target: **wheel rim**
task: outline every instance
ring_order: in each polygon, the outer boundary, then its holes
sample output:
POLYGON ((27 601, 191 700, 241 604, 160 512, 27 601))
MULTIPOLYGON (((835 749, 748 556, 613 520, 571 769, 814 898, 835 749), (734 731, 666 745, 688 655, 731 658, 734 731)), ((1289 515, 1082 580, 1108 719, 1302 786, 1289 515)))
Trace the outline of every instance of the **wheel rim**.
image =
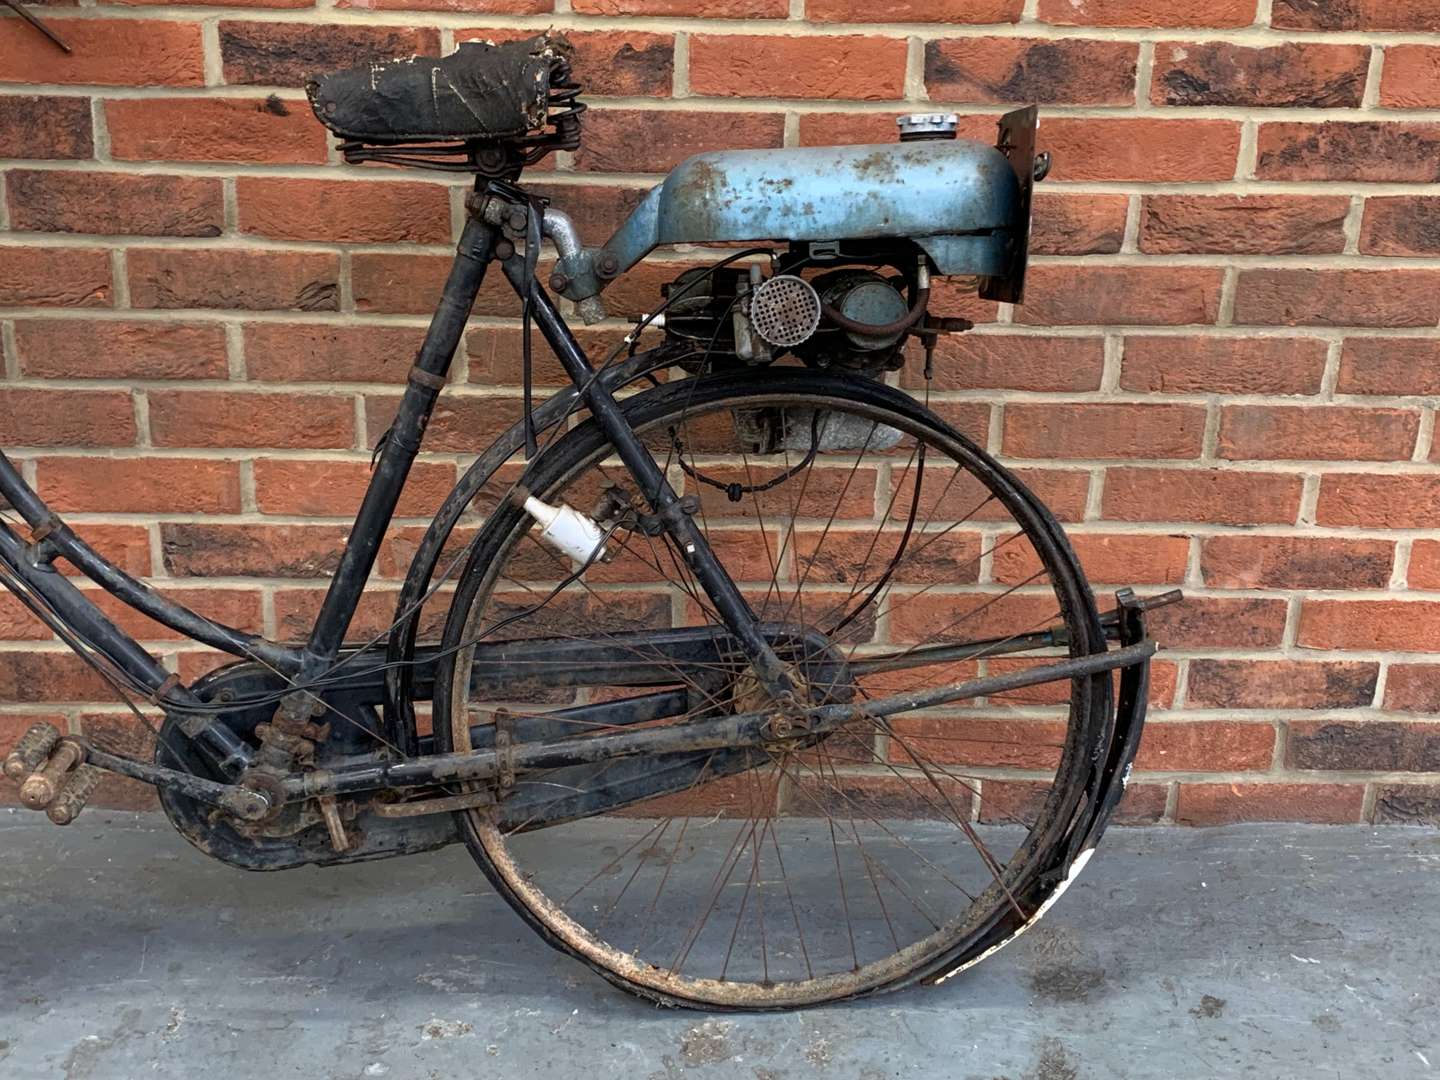
MULTIPOLYGON (((768 748, 760 766, 596 818, 529 832, 494 811, 463 816, 472 849, 491 880, 545 937, 630 988, 677 1003, 739 1008, 814 1003, 893 987, 969 959, 999 917, 1034 915, 1024 896, 1079 805, 1092 750, 1109 720, 1108 681, 1076 680, 962 708, 839 733, 817 745, 768 748)), ((682 422, 657 405, 632 417, 679 487, 703 489, 698 519, 759 614, 832 629, 844 655, 855 663, 922 650, 964 627, 981 640, 1006 642, 1039 624, 1064 624, 1073 656, 1096 649, 1093 603, 1054 524, 964 439, 899 407, 898 396, 873 387, 823 398, 826 426, 841 412, 864 422, 866 435, 835 451, 824 442, 802 470, 809 446, 791 436, 798 425, 816 442, 816 392, 759 394, 752 388, 687 400, 682 422), (779 414, 786 434, 770 455, 735 449, 751 436, 752 408, 779 414), (838 514, 809 515, 814 490, 833 500, 838 514), (743 514, 714 483, 741 483, 743 514), (869 515, 855 481, 873 470, 869 515), (889 430, 903 436, 897 446, 882 446, 875 433, 889 430), (729 533, 746 534, 748 554, 729 533)), ((666 594, 671 623, 696 626, 710 620, 678 564, 652 543, 616 530, 623 552, 614 563, 571 584, 584 603, 534 615, 541 633, 505 637, 556 635, 556 627, 631 602, 628 593, 666 594)), ((517 608, 507 591, 545 589, 533 534, 516 515, 496 522, 462 582, 446 643, 473 641, 517 608)), ((929 665, 852 680, 863 697, 962 680, 984 669, 1052 661, 1055 653, 1015 656, 999 646, 970 664, 929 665)), ((622 469, 606 469, 598 439, 543 476, 545 498, 585 507, 596 474, 627 480, 622 469)), ((436 718, 446 744, 462 750, 495 703, 473 701, 458 678, 436 718)), ((742 712, 749 702, 742 675, 719 692, 707 681, 701 703, 742 712)), ((601 640, 621 628, 600 618, 578 635, 601 640)), ((567 704, 510 703, 535 713, 567 704)), ((470 655, 461 648, 455 670, 468 670, 470 655)), ((663 604, 644 616, 658 627, 663 604)))

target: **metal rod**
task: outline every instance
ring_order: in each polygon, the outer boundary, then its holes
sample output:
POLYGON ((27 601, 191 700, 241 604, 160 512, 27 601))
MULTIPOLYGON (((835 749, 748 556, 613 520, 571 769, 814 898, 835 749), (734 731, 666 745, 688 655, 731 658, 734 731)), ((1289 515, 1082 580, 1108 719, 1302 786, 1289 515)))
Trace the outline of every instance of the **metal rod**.
POLYGON ((416 375, 412 373, 395 418, 388 431, 376 467, 304 651, 301 678, 315 674, 336 660, 405 483, 439 393, 492 257, 496 228, 472 216, 467 220, 450 273, 415 363, 416 375))
MULTIPOLYGON (((777 699, 794 694, 789 672, 759 630, 756 617, 689 514, 682 508, 680 499, 649 451, 630 426, 614 396, 596 376, 596 372, 538 280, 529 282, 530 308, 547 342, 580 392, 583 400, 641 489, 649 505, 678 544, 680 552, 728 629, 736 636, 762 685, 777 699)), ((523 260, 518 255, 504 261, 503 269, 522 297, 526 286, 523 260)))
MULTIPOLYGON (((506 763, 519 772, 601 762, 628 756, 741 748, 766 742, 773 716, 772 712, 751 712, 635 732, 623 732, 513 747, 507 763, 493 749, 446 754, 393 764, 373 764, 292 775, 281 781, 288 801, 356 792, 493 778, 506 763)), ((1145 663, 1157 650, 1155 642, 1147 640, 1128 647, 1000 675, 992 675, 929 691, 894 695, 857 705, 839 704, 815 707, 804 713, 811 725, 799 734, 805 737, 824 735, 846 723, 863 718, 877 718, 1145 663)))

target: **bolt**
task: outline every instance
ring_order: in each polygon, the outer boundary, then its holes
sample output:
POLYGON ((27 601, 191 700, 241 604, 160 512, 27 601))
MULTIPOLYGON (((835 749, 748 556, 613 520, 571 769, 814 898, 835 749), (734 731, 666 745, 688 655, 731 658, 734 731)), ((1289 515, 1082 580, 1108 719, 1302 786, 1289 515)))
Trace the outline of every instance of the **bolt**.
POLYGON ((512 207, 508 213, 507 222, 508 228, 515 232, 523 232, 526 228, 528 219, 526 211, 520 207, 512 207))
POLYGON ((600 254, 596 260, 595 269, 598 276, 608 279, 616 276, 619 272, 620 268, 617 256, 608 251, 600 254))
POLYGON ((508 259, 514 255, 515 250, 513 243, 507 239, 502 238, 496 242, 494 250, 495 256, 499 259, 504 260, 508 259))
POLYGON ((551 289, 556 292, 563 292, 570 284, 570 278, 562 271, 557 269, 550 275, 549 284, 551 289))

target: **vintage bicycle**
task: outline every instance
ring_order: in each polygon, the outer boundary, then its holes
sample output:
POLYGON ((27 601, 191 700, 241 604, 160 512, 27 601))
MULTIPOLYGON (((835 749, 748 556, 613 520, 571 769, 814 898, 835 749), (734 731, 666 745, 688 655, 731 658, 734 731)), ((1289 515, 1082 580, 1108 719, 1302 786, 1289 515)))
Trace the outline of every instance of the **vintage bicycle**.
POLYGON ((948 978, 1034 924, 1088 860, 1122 793, 1143 723, 1150 655, 1143 611, 1177 594, 1142 600, 1126 589, 1103 615, 1054 515, 1018 478, 924 404, 938 338, 971 326, 929 311, 934 276, 978 277, 982 297, 1021 302, 1033 185, 1046 171, 1033 107, 1001 118, 997 147, 956 139, 953 116, 904 116, 895 144, 701 153, 678 165, 601 247, 584 245, 572 220, 518 183, 524 166, 579 145, 583 105, 563 37, 548 35, 329 74, 307 85, 316 116, 340 137, 345 160, 473 173, 457 255, 315 624, 304 643, 277 642, 197 616, 112 565, 63 522, 0 454, 0 578, 144 718, 143 703, 161 713, 152 761, 37 723, 4 761, 24 804, 65 825, 82 811, 105 770, 154 785, 174 827, 205 854, 253 871, 391 857, 463 841, 492 885, 545 940, 625 989, 666 1004, 741 1009, 803 1006, 948 978), (364 641, 346 637, 483 278, 497 264, 524 303, 524 414, 480 454, 438 511, 418 547, 387 631, 364 641), (568 299, 587 324, 606 319, 603 290, 659 246, 698 245, 715 261, 686 269, 610 354, 591 361, 551 296, 568 299), (238 658, 187 686, 107 617, 57 561, 161 624, 238 658), (572 384, 539 405, 532 401, 532 323, 572 384), (891 386, 913 340, 925 356, 911 393, 891 386), (547 240, 557 256, 546 287, 538 263, 547 240), (438 607, 444 630, 422 635, 438 607))

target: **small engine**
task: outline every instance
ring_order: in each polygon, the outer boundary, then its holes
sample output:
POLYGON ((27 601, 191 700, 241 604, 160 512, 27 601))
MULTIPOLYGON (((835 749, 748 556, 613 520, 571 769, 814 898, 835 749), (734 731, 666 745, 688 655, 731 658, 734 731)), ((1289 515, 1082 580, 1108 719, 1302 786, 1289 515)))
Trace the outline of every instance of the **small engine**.
MULTIPOLYGON (((906 328, 878 336, 847 329, 825 317, 815 334, 794 348, 794 352, 810 367, 833 368, 875 377, 882 371, 896 369, 903 364, 901 345, 906 328)), ((811 282, 824 308, 832 310, 857 323, 883 327, 903 319, 910 308, 896 283, 903 286, 903 278, 890 279, 870 270, 846 268, 821 274, 811 282)))
POLYGON ((910 309, 900 289, 906 284, 903 277, 888 278, 871 270, 851 267, 828 271, 808 280, 788 272, 763 278, 757 264, 747 270, 727 267, 712 271, 701 268, 688 270, 662 290, 671 301, 665 321, 666 335, 745 364, 766 364, 791 351, 807 365, 875 377, 902 364, 901 344, 908 327, 877 335, 838 325, 826 312, 833 313, 856 325, 887 326, 902 321, 910 309))

